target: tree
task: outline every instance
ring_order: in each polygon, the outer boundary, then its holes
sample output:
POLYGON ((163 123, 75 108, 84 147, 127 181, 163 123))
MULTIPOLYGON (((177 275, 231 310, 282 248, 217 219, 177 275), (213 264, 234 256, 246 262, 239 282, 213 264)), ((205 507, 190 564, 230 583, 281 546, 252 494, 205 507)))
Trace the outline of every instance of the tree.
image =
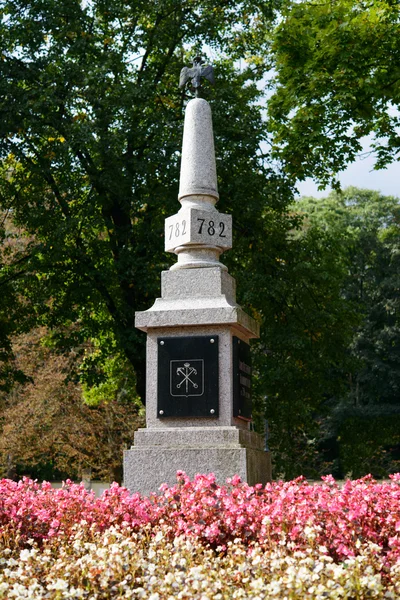
MULTIPOLYGON (((399 259, 400 231, 398 225, 378 232, 376 250, 371 262, 371 268, 370 285, 365 294, 366 316, 363 326, 354 341, 354 353, 363 361, 363 367, 359 372, 360 393, 364 402, 391 404, 399 405, 400 391, 400 289, 400 263, 399 259)), ((399 205, 397 211, 399 215, 399 205)))
POLYGON ((284 245, 272 247, 273 257, 270 256, 270 240, 262 237, 255 246, 257 269, 252 275, 246 274, 249 295, 262 315, 261 339, 256 346, 255 365, 258 375, 255 391, 264 398, 262 414, 267 417, 270 434, 269 444, 274 462, 274 472, 289 478, 302 475, 313 477, 325 472, 317 447, 320 432, 320 418, 328 412, 330 399, 340 395, 346 388, 347 373, 353 369, 351 357, 346 352, 359 318, 352 303, 341 295, 342 283, 346 275, 346 264, 342 259, 341 240, 319 227, 306 228, 300 220, 284 245))
POLYGON ((400 445, 399 423, 400 419, 400 334, 399 311, 400 269, 399 258, 400 236, 400 204, 397 198, 384 196, 377 192, 347 187, 342 194, 334 192, 324 199, 304 198, 295 205, 306 216, 305 227, 311 230, 315 227, 323 228, 339 241, 339 253, 337 257, 345 266, 340 287, 342 297, 352 304, 359 317, 359 322, 355 323, 346 352, 352 367, 347 373, 347 387, 338 395, 332 399, 330 412, 324 422, 326 439, 320 447, 330 451, 331 457, 340 460, 337 473, 342 476, 351 471, 355 477, 371 472, 381 477, 398 470, 400 445))
POLYGON ((177 210, 178 173, 184 106, 187 99, 177 88, 180 70, 193 53, 205 49, 213 54, 218 86, 204 91, 212 104, 221 197, 219 209, 234 214, 234 250, 223 259, 238 282, 238 299, 262 324, 258 365, 259 427, 263 427, 261 414, 266 407, 274 427, 271 442, 285 462, 288 477, 304 471, 294 439, 297 431, 306 439, 323 392, 341 387, 341 379, 332 377, 332 370, 338 370, 353 315, 338 293, 341 268, 322 250, 335 247, 335 239, 321 230, 299 237, 300 219, 289 207, 294 195, 291 182, 269 158, 261 83, 268 50, 266 42, 275 17, 276 3, 225 0, 217 6, 208 0, 165 0, 155 3, 119 0, 59 1, 49 0, 5 0, 0 30, 3 42, 0 85, 0 205, 8 220, 5 236, 14 240, 0 275, 1 290, 18 303, 18 315, 13 322, 13 333, 24 333, 36 327, 46 327, 45 342, 66 355, 89 349, 76 363, 87 400, 98 400, 115 376, 120 387, 123 375, 116 376, 114 367, 123 353, 131 366, 130 378, 135 377, 138 395, 144 397, 144 335, 134 329, 134 311, 148 308, 158 293, 160 271, 175 260, 163 252, 163 219, 177 210), (234 62, 246 58, 242 71, 234 62))
MULTIPOLYGON (((260 94, 256 85, 260 72, 249 67, 240 73, 230 64, 239 56, 253 53, 273 15, 266 2, 225 2, 217 6, 207 0, 184 1, 168 0, 158 3, 95 0, 82 3, 72 0, 61 3, 52 0, 4 1, 0 29, 3 42, 0 85, 0 155, 1 163, 0 203, 26 242, 14 249, 0 280, 3 291, 9 290, 27 307, 26 318, 18 321, 19 332, 41 324, 51 329, 53 340, 68 349, 78 346, 88 339, 96 339, 103 351, 89 357, 83 370, 89 386, 104 372, 104 361, 111 351, 123 351, 136 374, 138 394, 144 398, 144 335, 134 329, 134 311, 148 308, 158 290, 160 269, 168 267, 173 259, 163 254, 163 219, 178 208, 176 199, 184 97, 177 87, 181 65, 190 60, 186 48, 197 50, 205 44, 221 57, 215 60, 219 87, 209 95, 213 103, 222 198, 220 206, 234 212, 244 200, 235 187, 245 191, 248 203, 265 204, 264 191, 273 188, 276 213, 281 213, 290 198, 290 188, 267 165, 258 147, 264 137, 261 108, 257 103, 260 94)), ((246 231, 246 220, 243 215, 242 231, 246 231)))
POLYGON ((351 382, 351 395, 355 404, 398 403, 400 386, 399 351, 400 347, 399 308, 399 263, 398 250, 400 242, 400 205, 398 199, 375 192, 350 187, 340 194, 334 192, 324 199, 305 198, 297 203, 297 208, 306 213, 309 225, 323 227, 340 240, 342 259, 346 265, 347 274, 342 283, 342 294, 355 305, 362 319, 352 338, 351 351, 359 365, 355 380, 351 382))
POLYGON ((12 239, 15 234, 9 221, 7 212, 2 215, 0 230, 0 238, 2 249, 2 255, 0 261, 0 268, 2 275, 2 293, 0 296, 0 393, 10 391, 15 383, 25 383, 27 379, 23 372, 16 366, 12 343, 12 337, 18 327, 17 323, 26 316, 23 306, 19 301, 14 287, 12 283, 13 277, 10 273, 12 261, 10 258, 11 250, 13 243, 12 239))
MULTIPOLYGON (((93 477, 104 480, 122 482, 122 451, 132 443, 133 433, 143 422, 137 403, 132 402, 132 392, 124 395, 120 390, 112 389, 109 381, 103 397, 97 398, 93 406, 83 402, 81 386, 70 376, 79 361, 76 351, 60 353, 45 342, 47 333, 41 327, 13 340, 17 366, 32 380, 28 383, 15 385, 9 393, 0 393, 0 424, 2 433, 0 439, 0 468, 3 476, 10 477, 26 475, 48 480, 67 478, 78 479, 85 469, 90 469, 93 477)), ((125 367, 125 373, 129 376, 129 370, 125 367)))
POLYGON ((282 19, 272 34, 271 48, 273 57, 272 61, 276 74, 272 83, 274 90, 268 106, 269 128, 272 135, 275 154, 285 162, 287 172, 296 179, 301 180, 308 176, 315 177, 324 188, 329 183, 337 186, 335 175, 353 161, 362 148, 361 141, 364 136, 373 135, 372 147, 377 157, 375 168, 382 168, 399 158, 400 139, 398 135, 400 99, 400 44, 398 3, 391 0, 348 0, 297 2, 290 0, 283 6, 282 19))

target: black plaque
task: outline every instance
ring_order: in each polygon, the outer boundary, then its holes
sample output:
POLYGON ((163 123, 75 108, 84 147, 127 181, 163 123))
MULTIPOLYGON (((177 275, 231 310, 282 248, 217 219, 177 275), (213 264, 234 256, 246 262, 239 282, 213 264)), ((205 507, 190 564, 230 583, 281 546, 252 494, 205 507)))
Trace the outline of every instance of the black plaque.
POLYGON ((158 347, 158 397, 157 410, 159 418, 174 417, 218 417, 219 400, 218 336, 195 336, 193 337, 161 337, 157 339, 158 347))
POLYGON ((251 420, 252 412, 252 401, 251 380, 252 372, 250 346, 246 343, 236 337, 233 337, 233 416, 239 418, 246 420, 251 420))

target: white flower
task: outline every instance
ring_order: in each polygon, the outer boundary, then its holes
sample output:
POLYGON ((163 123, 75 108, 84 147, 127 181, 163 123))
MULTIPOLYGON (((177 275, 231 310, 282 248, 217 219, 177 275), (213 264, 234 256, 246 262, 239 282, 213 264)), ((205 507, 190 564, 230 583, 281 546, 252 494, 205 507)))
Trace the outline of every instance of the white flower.
POLYGON ((203 577, 203 568, 200 564, 200 566, 190 568, 189 575, 190 576, 194 579, 202 579, 203 577))
POLYGON ((8 559, 7 563, 9 567, 17 566, 18 565, 18 561, 17 561, 13 558, 9 558, 11 559, 8 559))
POLYGON ((30 558, 31 554, 30 550, 26 549, 23 549, 20 553, 20 557, 19 557, 21 561, 26 561, 30 558))
POLYGON ((164 539, 164 537, 163 533, 159 531, 158 533, 157 531, 156 537, 155 535, 154 541, 157 543, 164 539))
POLYGON ((103 547, 98 547, 96 551, 96 555, 100 558, 102 559, 106 559, 107 557, 107 549, 103 547))
POLYGON ((307 538, 310 539, 314 539, 316 536, 314 529, 308 526, 307 525, 304 529, 304 533, 307 538))
POLYGON ((26 598, 26 587, 18 583, 14 583, 9 593, 11 597, 20 598, 26 598))
POLYGON ((263 579, 262 578, 258 578, 250 583, 250 587, 256 591, 260 591, 263 589, 264 585, 263 579))
POLYGON ((77 599, 75 598, 80 598, 84 597, 85 593, 85 591, 81 588, 76 588, 72 587, 69 591, 69 594, 70 598, 77 599))
POLYGON ((57 579, 54 583, 49 585, 48 588, 51 589, 55 590, 66 591, 68 588, 68 584, 65 580, 61 579, 57 579))
POLYGON ((201 586, 200 582, 196 579, 192 582, 192 589, 196 590, 197 592, 201 587, 201 586))
POLYGON ((268 592, 273 595, 277 595, 280 594, 281 590, 281 585, 279 581, 274 580, 269 584, 268 588, 268 592))

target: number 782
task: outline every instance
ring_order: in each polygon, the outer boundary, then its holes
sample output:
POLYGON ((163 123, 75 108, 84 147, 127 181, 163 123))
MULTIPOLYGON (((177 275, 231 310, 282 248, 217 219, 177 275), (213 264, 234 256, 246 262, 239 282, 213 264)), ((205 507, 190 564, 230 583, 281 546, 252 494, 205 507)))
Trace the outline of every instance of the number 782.
POLYGON ((217 235, 218 237, 225 238, 226 236, 224 233, 225 227, 225 223, 220 222, 216 225, 214 221, 212 220, 207 221, 206 219, 202 218, 198 218, 197 220, 200 224, 198 230, 198 234, 202 234, 206 232, 211 236, 217 235))
MULTIPOLYGON (((226 238, 225 232, 225 223, 220 221, 217 225, 213 220, 207 220, 203 218, 199 218, 196 220, 200 223, 198 227, 198 234, 202 235, 206 233, 210 236, 216 235, 221 238, 226 238)), ((171 240, 173 236, 178 237, 186 234, 186 220, 182 220, 181 222, 177 222, 174 224, 169 225, 169 240, 171 240)))

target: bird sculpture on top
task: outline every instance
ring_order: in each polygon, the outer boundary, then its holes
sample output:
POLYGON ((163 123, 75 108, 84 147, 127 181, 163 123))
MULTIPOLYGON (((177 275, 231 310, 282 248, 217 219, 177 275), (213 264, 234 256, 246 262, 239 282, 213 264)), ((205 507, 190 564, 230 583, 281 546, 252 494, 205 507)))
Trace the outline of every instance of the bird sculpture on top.
POLYGON ((193 68, 183 67, 180 74, 179 88, 182 88, 191 78, 191 85, 197 98, 199 95, 199 89, 201 86, 201 79, 206 78, 213 86, 215 82, 214 77, 214 70, 212 66, 208 65, 206 66, 202 65, 202 59, 200 56, 196 56, 193 61, 193 68))

